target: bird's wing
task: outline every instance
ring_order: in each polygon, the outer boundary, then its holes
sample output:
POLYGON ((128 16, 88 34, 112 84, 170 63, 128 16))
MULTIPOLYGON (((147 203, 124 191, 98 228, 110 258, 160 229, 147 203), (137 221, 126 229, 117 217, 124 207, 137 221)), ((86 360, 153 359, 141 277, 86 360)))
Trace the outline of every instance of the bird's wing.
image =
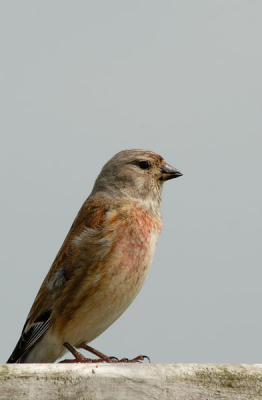
POLYGON ((68 234, 37 295, 22 331, 21 336, 14 350, 7 363, 19 363, 21 359, 36 343, 45 333, 49 328, 53 309, 57 300, 61 295, 66 284, 69 280, 73 278, 75 272, 74 259, 72 252, 72 245, 74 237, 89 229, 93 232, 100 230, 104 220, 107 209, 102 202, 97 201, 91 201, 87 200, 80 210, 68 234))
POLYGON ((36 319, 28 330, 26 330, 29 322, 30 318, 28 318, 25 324, 20 338, 13 352, 7 362, 8 363, 17 363, 30 348, 32 348, 35 343, 42 337, 49 327, 51 311, 47 310, 36 319))

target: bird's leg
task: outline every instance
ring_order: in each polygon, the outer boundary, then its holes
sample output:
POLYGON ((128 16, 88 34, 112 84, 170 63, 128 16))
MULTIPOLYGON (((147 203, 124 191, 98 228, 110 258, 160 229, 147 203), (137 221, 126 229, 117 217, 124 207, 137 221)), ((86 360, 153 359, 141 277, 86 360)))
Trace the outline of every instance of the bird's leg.
MULTIPOLYGON (((72 346, 67 342, 63 343, 64 347, 76 358, 72 360, 65 359, 59 363, 93 363, 106 362, 110 363, 119 361, 114 357, 108 357, 102 353, 99 352, 92 348, 91 347, 92 351, 91 352, 99 357, 99 359, 93 359, 87 358, 85 357, 72 346)), ((81 346, 81 348, 86 348, 82 346, 81 346)), ((88 351, 89 349, 89 345, 87 349, 88 351)))
POLYGON ((150 361, 149 357, 142 355, 140 355, 130 360, 126 358, 123 358, 120 360, 115 357, 109 357, 106 355, 86 344, 81 344, 80 348, 84 349, 99 357, 98 359, 94 359, 86 358, 72 346, 67 342, 63 344, 66 349, 76 358, 72 360, 67 359, 60 362, 61 363, 98 363, 102 362, 109 363, 134 363, 142 361, 146 359, 150 362, 150 361))
POLYGON ((100 358, 97 360, 100 362, 105 362, 109 363, 118 362, 119 360, 115 357, 109 357, 106 355, 97 350, 86 344, 82 344, 81 347, 81 348, 86 350, 90 352, 100 358))
POLYGON ((89 359, 85 357, 79 352, 72 347, 68 342, 66 342, 63 344, 66 349, 76 358, 72 360, 67 360, 67 359, 60 362, 61 363, 91 363, 95 361, 91 359, 89 359))
POLYGON ((149 357, 144 355, 140 355, 130 360, 127 358, 123 358, 120 360, 119 360, 115 357, 109 357, 97 350, 86 344, 84 344, 80 347, 86 350, 99 357, 99 362, 101 359, 101 362, 108 362, 113 363, 111 362, 118 363, 134 363, 138 362, 143 361, 146 359, 150 362, 149 363, 151 362, 149 357))

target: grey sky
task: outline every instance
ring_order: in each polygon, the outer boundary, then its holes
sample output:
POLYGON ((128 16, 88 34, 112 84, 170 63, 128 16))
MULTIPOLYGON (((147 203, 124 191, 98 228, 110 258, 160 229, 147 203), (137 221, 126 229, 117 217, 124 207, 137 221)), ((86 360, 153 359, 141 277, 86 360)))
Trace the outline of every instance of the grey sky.
POLYGON ((261 48, 262 26, 262 3, 256 0, 188 1, 58 1, 0 1, 0 30, 1 52, 0 74, 1 132, 1 194, 0 199, 1 221, 1 337, 0 362, 4 363, 13 350, 35 296, 79 208, 92 189, 93 182, 106 161, 118 151, 127 148, 140 148, 154 150, 185 174, 182 178, 165 183, 162 207, 164 226, 148 280, 133 304, 116 323, 91 344, 108 355, 133 357, 141 353, 149 355, 153 362, 205 362, 256 363, 262 360, 261 338, 262 334, 261 245, 262 223, 261 197, 262 193, 261 129, 262 125, 262 55, 261 48))

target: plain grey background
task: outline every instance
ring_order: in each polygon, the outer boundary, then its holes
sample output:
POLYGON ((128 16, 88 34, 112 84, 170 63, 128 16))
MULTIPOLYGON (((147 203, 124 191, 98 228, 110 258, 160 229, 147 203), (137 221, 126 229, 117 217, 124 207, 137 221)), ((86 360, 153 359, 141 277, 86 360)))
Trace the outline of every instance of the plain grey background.
POLYGON ((262 184, 261 138, 262 116, 262 4, 260 0, 137 1, 10 1, 0 2, 0 30, 1 52, 0 72, 1 132, 1 204, 1 278, 0 282, 1 310, 1 333, 0 362, 4 363, 13 350, 37 291, 64 239, 79 208, 90 192, 94 181, 105 162, 120 150, 130 148, 150 149, 162 155, 168 162, 182 171, 185 176, 165 184, 162 207, 164 226, 148 280, 133 304, 117 322, 91 344, 101 351, 119 357, 133 357, 141 353, 149 355, 154 362, 262 363, 262 297, 261 248, 262 218, 261 206, 262 184))

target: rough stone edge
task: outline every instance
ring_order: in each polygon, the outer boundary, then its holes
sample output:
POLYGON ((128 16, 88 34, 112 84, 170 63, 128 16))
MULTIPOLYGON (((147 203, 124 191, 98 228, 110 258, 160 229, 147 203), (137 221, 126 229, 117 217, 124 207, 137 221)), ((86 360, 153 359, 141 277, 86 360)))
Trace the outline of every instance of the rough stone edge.
POLYGON ((262 365, 257 364, 119 364, 4 364, 0 366, 0 385, 3 389, 1 399, 13 397, 24 399, 35 399, 37 394, 39 399, 71 399, 73 395, 80 399, 99 400, 110 394, 111 398, 118 399, 122 398, 131 399, 135 397, 140 400, 161 398, 165 400, 174 399, 188 400, 193 399, 235 399, 244 400, 248 399, 257 400, 262 400, 262 365))
POLYGON ((262 384, 262 364, 142 364, 97 364, 92 364, 0 364, 0 380, 14 378, 14 377, 21 378, 25 375, 33 377, 33 376, 59 375, 82 376, 93 374, 102 374, 106 377, 115 376, 119 374, 124 375, 133 376, 138 374, 144 377, 157 374, 168 376, 170 375, 178 378, 191 379, 195 377, 201 380, 201 377, 226 381, 252 379, 258 379, 262 384))

